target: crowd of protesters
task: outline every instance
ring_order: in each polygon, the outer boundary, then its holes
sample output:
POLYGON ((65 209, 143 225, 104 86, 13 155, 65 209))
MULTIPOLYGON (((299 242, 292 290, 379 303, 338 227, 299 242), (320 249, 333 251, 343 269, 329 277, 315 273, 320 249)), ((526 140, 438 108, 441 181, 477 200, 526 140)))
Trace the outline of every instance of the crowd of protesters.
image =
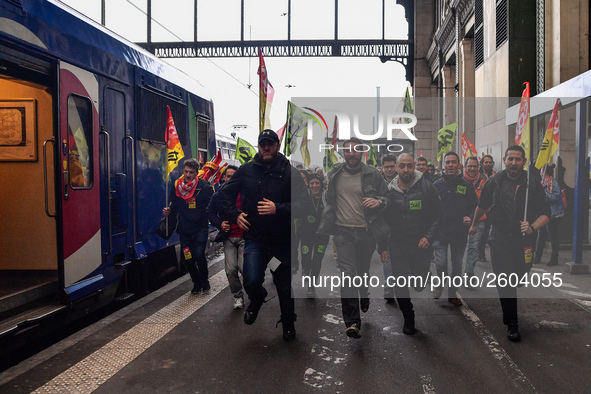
MULTIPOLYGON (((495 274, 527 274, 535 262, 539 264, 547 235, 551 238, 552 254, 549 265, 557 265, 558 229, 564 210, 562 197, 551 166, 542 174, 542 180, 536 176, 529 177, 524 169, 525 153, 518 145, 508 147, 503 158, 504 170, 494 173, 492 156, 466 158, 463 163, 455 152, 445 153, 441 173, 423 157, 413 158, 410 154, 384 155, 378 168, 362 163, 363 153, 354 148, 363 142, 355 137, 343 142, 344 162, 334 165, 325 177, 322 169, 294 168, 279 151, 280 139, 273 130, 264 130, 258 137, 258 152, 253 160, 239 167, 228 166, 216 193, 208 183, 197 177, 199 163, 191 158, 184 162, 183 174, 175 183, 171 191, 171 205, 163 209, 163 216, 176 215, 183 259, 193 282, 192 294, 208 293, 210 289, 205 252, 208 222, 219 230, 216 240, 224 243, 225 271, 233 298, 233 309, 245 309, 244 321, 248 326, 254 324, 261 308, 268 300, 264 282, 266 267, 270 268, 277 291, 284 341, 296 339, 295 323, 297 319, 291 280, 301 267, 302 276, 319 279, 326 250, 332 245, 337 268, 345 279, 369 274, 371 257, 377 251, 383 264, 384 284, 391 278, 414 275, 427 279, 434 260, 437 277, 473 276, 477 261, 486 261, 485 246, 490 245, 492 267, 495 274), (451 251, 451 272, 448 276, 448 247, 451 251), (529 204, 525 212, 525 193, 529 193, 529 204), (247 306, 243 294, 249 296, 247 306)), ((362 338, 361 313, 370 310, 370 296, 367 284, 357 287, 344 280, 339 289, 345 333, 350 338, 362 338)), ((414 306, 411 301, 409 287, 384 285, 384 297, 387 303, 398 303, 404 320, 403 334, 416 334, 414 306)), ((508 327, 508 340, 519 341, 517 305, 517 285, 501 286, 497 283, 504 324, 508 327)), ((447 300, 456 307, 463 306, 456 284, 448 284, 447 300)), ((316 298, 319 280, 308 283, 306 297, 316 298)), ((439 299, 445 286, 433 287, 433 298, 439 299)), ((421 286, 412 286, 416 292, 424 290, 427 281, 421 286)))

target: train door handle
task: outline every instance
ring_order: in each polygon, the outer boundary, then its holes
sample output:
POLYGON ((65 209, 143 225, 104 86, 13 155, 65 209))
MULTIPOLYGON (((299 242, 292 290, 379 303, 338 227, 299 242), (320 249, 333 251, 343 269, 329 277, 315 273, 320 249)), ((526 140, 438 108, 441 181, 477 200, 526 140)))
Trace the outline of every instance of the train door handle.
POLYGON ((45 211, 47 216, 53 218, 57 217, 57 213, 55 211, 52 215, 49 211, 49 198, 48 183, 47 179, 48 175, 47 156, 47 143, 51 143, 55 145, 55 140, 56 139, 52 138, 47 140, 43 143, 43 161, 44 177, 45 211))
POLYGON ((69 175, 69 171, 64 171, 63 174, 63 196, 64 200, 67 200, 69 197, 69 183, 70 179, 69 175))

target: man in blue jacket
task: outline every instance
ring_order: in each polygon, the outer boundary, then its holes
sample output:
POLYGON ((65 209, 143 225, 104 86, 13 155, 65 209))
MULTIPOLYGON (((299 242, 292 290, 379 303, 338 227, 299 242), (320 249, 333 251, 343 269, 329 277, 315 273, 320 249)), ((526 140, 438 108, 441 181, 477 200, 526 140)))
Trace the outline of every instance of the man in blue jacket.
POLYGON ((306 187, 299 173, 290 164, 286 157, 279 153, 279 138, 273 130, 263 130, 258 136, 258 153, 252 161, 241 166, 226 185, 220 191, 220 202, 227 219, 236 224, 244 231, 245 246, 244 251, 243 282, 244 288, 250 299, 250 303, 245 312, 244 321, 248 326, 254 323, 268 293, 263 286, 266 267, 274 256, 280 263, 272 272, 280 303, 281 315, 280 321, 283 325, 283 339, 288 342, 296 338, 294 301, 291 295, 291 230, 292 212, 302 212, 306 197, 306 187), (241 197, 242 208, 238 209, 235 202, 239 193, 241 197))
POLYGON ((438 179, 434 184, 440 196, 442 205, 442 213, 438 230, 433 245, 437 270, 437 274, 446 282, 434 289, 433 295, 436 300, 442 295, 443 284, 449 284, 448 293, 448 301, 458 307, 463 304, 456 294, 458 287, 454 283, 454 278, 462 276, 462 263, 467 241, 468 232, 478 200, 473 186, 463 178, 459 170, 459 156, 454 152, 450 151, 444 155, 444 164, 445 172, 442 178, 438 179), (448 249, 451 249, 451 255, 452 269, 450 277, 447 277, 448 259, 447 261, 448 249))
POLYGON ((191 292, 198 295, 202 290, 206 295, 210 290, 210 285, 208 279, 208 268, 205 251, 208 235, 208 220, 206 214, 206 209, 213 194, 213 189, 207 181, 197 177, 199 169, 199 162, 192 158, 184 161, 183 174, 173 185, 170 196, 171 206, 163 208, 163 215, 168 216, 172 214, 174 218, 178 213, 178 230, 183 258, 194 285, 191 292))

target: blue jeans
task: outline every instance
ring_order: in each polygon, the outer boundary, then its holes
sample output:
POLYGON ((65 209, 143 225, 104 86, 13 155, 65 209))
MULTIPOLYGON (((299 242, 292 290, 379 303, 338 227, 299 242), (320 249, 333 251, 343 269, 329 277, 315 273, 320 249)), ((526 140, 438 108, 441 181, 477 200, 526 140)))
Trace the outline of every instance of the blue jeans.
POLYGON ((200 229, 194 234, 188 235, 184 234, 180 234, 181 254, 187 269, 196 288, 210 289, 210 285, 208 279, 208 264, 205 256, 205 252, 208 236, 208 227, 200 229), (186 253, 188 248, 189 250, 189 254, 186 253))
POLYGON ((251 301, 252 302, 263 302, 268 293, 263 286, 266 268, 270 260, 274 257, 280 261, 280 264, 275 271, 271 271, 279 299, 281 314, 281 318, 284 323, 291 321, 295 321, 295 311, 294 300, 291 294, 291 247, 290 243, 282 244, 268 244, 251 240, 246 240, 244 249, 243 276, 243 286, 251 301))
POLYGON ((485 230, 485 224, 483 220, 478 223, 478 232, 472 236, 468 238, 468 249, 465 268, 465 273, 470 275, 474 274, 474 268, 476 263, 479 256, 479 246, 485 230))
MULTIPOLYGON (((452 264, 451 279, 453 282, 453 278, 462 275, 462 262, 466 245, 466 241, 452 242, 451 243, 445 242, 440 242, 439 240, 435 240, 433 246, 435 257, 437 272, 440 277, 447 276, 448 259, 447 257, 448 245, 451 250, 451 260, 452 264)), ((448 290, 448 297, 453 298, 457 297, 456 293, 458 288, 451 284, 448 290)))
MULTIPOLYGON (((337 252, 337 265, 344 277, 350 277, 352 281, 355 276, 362 277, 369 272, 371 258, 376 248, 376 243, 372 234, 369 230, 362 228, 349 228, 340 226, 336 226, 336 230, 334 236, 334 241, 337 252)), ((347 327, 354 323, 361 324, 359 304, 359 298, 369 298, 368 288, 363 286, 357 288, 353 285, 343 284, 340 288, 343 319, 347 327)))

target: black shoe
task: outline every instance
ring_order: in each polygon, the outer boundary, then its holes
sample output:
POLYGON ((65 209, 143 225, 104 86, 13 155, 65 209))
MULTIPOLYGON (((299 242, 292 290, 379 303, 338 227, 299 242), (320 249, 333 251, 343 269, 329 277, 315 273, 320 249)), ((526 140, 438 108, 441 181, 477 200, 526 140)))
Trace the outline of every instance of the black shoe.
POLYGON ((517 324, 509 324, 508 326, 508 330, 507 337, 510 341, 515 342, 519 342, 521 339, 520 333, 519 333, 517 324))
POLYGON ((201 293, 202 289, 202 287, 198 285, 194 285, 193 289, 191 290, 191 294, 195 294, 196 295, 201 293))
POLYGON ((361 331, 358 323, 354 323, 348 327, 347 328, 345 332, 348 337, 352 338, 357 339, 361 338, 361 331))
POLYGON ((416 333, 414 314, 411 316, 405 316, 404 318, 403 333, 406 335, 412 335, 416 333))
POLYGON ((276 329, 278 325, 278 324, 282 322, 283 330, 283 340, 287 342, 289 342, 295 340, 296 336, 296 332, 295 328, 294 323, 293 321, 289 322, 284 322, 281 318, 276 324, 276 329))
POLYGON ((395 304, 395 299, 392 290, 389 289, 384 292, 384 299, 385 299, 387 304, 395 304))
POLYGON ((250 325, 251 325, 255 322, 258 315, 258 313, 263 303, 263 301, 259 301, 251 300, 249 305, 246 310, 244 316, 244 320, 245 324, 250 325))
POLYGON ((361 298, 360 303, 360 308, 363 313, 365 313, 369 310, 370 300, 369 298, 361 298))

